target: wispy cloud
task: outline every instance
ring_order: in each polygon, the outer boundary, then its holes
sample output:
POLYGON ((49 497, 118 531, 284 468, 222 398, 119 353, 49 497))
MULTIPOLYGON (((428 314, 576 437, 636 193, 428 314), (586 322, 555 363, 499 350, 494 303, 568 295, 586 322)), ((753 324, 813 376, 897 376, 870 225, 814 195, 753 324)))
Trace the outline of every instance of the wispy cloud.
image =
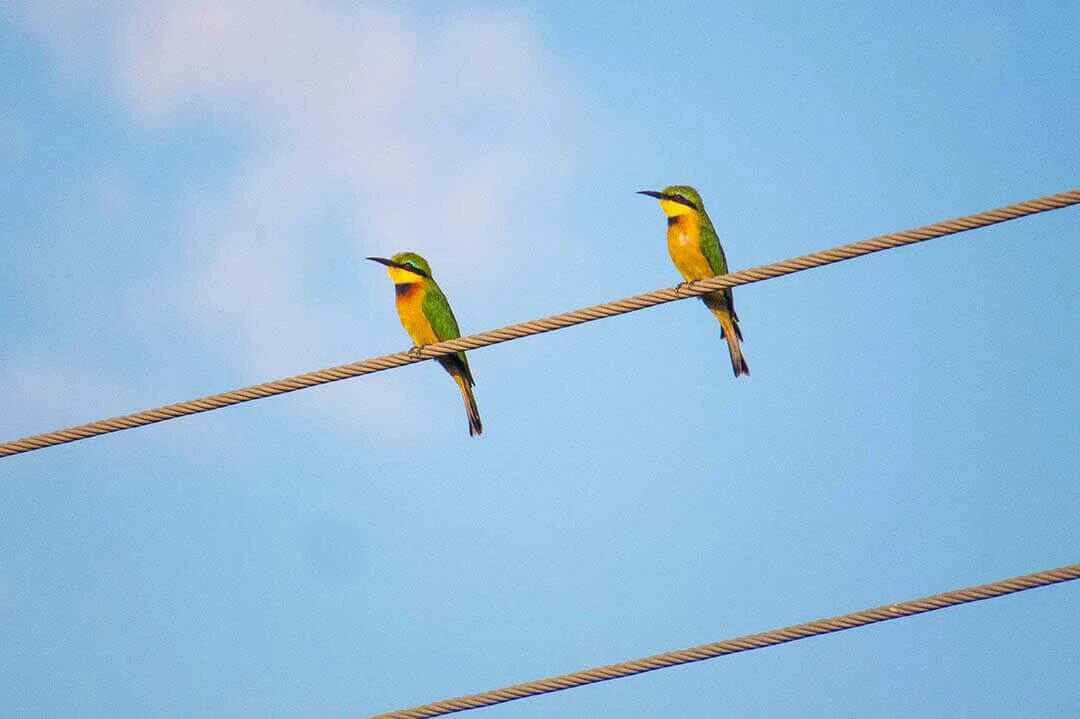
MULTIPOLYGON (((95 66, 105 57, 108 84, 134 125, 166 131, 175 116, 221 118, 255 139, 219 197, 192 197, 187 220, 194 262, 153 280, 154 292, 187 299, 191 315, 243 371, 258 375, 297 371, 339 345, 327 339, 344 330, 364 335, 369 329, 345 310, 326 313, 326 299, 312 289, 311 256, 357 262, 363 255, 413 249, 459 263, 457 269, 524 264, 531 249, 516 238, 509 221, 521 210, 520 187, 559 184, 579 153, 584 124, 573 86, 523 15, 489 10, 457 13, 424 21, 390 5, 319 4, 290 0, 274 3, 165 0, 100 9, 91 25, 84 13, 62 12, 54 24, 46 11, 35 11, 29 21, 65 60, 95 66), (329 201, 354 232, 346 236, 319 227, 329 201), (102 52, 71 55, 92 26, 102 52)), ((458 292, 485 293, 498 274, 489 271, 458 292)), ((379 283, 380 294, 391 313, 388 289, 379 283)))
POLYGON ((525 21, 505 14, 463 14, 426 29, 393 12, 370 9, 344 12, 306 3, 234 4, 171 2, 144 6, 121 25, 119 70, 123 89, 142 122, 153 122, 178 109, 202 106, 236 115, 264 137, 259 150, 237 177, 231 195, 209 212, 199 212, 198 236, 214 238, 193 294, 200 309, 240 330, 265 369, 279 366, 273 347, 317 345, 319 320, 305 294, 302 257, 315 253, 338 257, 343 245, 383 253, 410 247, 429 253, 469 255, 474 263, 500 263, 517 251, 502 225, 514 206, 513 189, 524 175, 551 167, 551 158, 574 153, 558 136, 560 117, 572 115, 568 93, 559 86, 525 21), (359 232, 354 237, 314 236, 305 229, 328 195, 344 201, 359 232))

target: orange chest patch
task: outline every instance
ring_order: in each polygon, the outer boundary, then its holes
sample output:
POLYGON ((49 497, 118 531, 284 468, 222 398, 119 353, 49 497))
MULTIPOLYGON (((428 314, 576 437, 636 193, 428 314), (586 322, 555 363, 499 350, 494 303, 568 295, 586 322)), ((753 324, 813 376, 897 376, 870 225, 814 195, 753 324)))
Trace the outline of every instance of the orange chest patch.
POLYGON ((439 340, 423 312, 424 287, 421 283, 395 284, 396 302, 396 307, 401 323, 415 344, 419 345, 432 344, 439 340))
POLYGON ((713 272, 700 247, 700 226, 689 217, 684 215, 673 219, 669 224, 667 234, 667 241, 669 253, 673 262, 686 281, 711 277, 713 272))

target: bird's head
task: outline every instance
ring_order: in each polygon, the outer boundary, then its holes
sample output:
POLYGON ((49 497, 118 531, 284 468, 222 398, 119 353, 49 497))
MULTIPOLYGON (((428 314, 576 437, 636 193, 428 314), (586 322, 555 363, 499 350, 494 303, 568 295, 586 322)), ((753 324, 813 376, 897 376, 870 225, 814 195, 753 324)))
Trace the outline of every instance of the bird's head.
POLYGON ((377 262, 386 266, 388 274, 395 284, 413 284, 431 278, 431 268, 427 261, 421 256, 412 252, 402 252, 394 255, 390 258, 368 257, 369 260, 377 262))
POLYGON ((669 218, 673 218, 683 215, 697 214, 705 211, 700 194, 692 187, 683 185, 672 185, 661 191, 641 191, 637 193, 658 199, 662 209, 669 218))

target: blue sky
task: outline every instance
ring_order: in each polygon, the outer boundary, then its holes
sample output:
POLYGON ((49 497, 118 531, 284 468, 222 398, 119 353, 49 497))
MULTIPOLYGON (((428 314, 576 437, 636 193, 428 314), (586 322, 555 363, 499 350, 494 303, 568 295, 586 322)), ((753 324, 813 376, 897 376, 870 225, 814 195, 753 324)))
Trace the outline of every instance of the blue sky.
MULTIPOLYGON (((470 440, 456 388, 437 366, 426 364, 4 460, 0 529, 0 705, 25 716, 356 716, 482 690, 1079 561, 1080 330, 1080 213, 1070 209, 736 290, 752 378, 734 381, 715 320, 696 302, 680 303, 471 353, 485 436, 470 440)), ((415 249, 429 258, 467 333, 676 283, 658 207, 633 191, 684 182, 700 188, 735 269, 1077 186, 1080 60, 1074 44, 1080 9, 1053 4, 744 4, 232 3, 0 4, 0 301, 3 440, 406 348, 386 274, 362 257, 415 249)), ((486 717, 712 715, 756 716, 1077 715, 1076 587, 1065 586, 484 710, 486 717)))

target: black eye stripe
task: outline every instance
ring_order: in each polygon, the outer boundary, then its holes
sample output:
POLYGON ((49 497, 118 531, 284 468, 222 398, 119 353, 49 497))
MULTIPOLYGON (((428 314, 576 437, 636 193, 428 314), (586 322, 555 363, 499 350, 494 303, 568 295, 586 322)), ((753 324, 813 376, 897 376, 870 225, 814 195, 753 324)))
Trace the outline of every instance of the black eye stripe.
POLYGON ((401 268, 426 278, 429 277, 428 273, 421 268, 413 261, 409 260, 400 264, 401 268))

